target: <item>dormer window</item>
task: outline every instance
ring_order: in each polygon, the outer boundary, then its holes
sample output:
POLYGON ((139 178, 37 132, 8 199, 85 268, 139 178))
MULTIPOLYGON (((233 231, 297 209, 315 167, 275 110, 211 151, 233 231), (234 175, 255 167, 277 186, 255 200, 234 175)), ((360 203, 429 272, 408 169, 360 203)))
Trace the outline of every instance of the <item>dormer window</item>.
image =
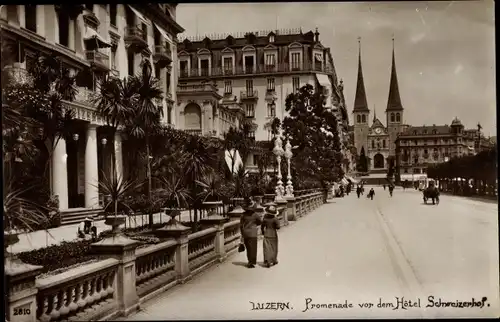
POLYGON ((275 36, 274 35, 270 35, 269 37, 269 41, 270 43, 274 43, 275 39, 275 36))

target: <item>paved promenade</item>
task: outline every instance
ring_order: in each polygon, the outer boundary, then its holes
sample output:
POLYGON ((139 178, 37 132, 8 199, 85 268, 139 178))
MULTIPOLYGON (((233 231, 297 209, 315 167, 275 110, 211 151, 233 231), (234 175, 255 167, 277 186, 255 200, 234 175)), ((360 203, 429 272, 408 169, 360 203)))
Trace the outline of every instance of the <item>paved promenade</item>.
MULTIPOLYGON (((396 190, 392 198, 380 187, 376 187, 375 200, 371 201, 364 196, 359 199, 353 194, 322 206, 280 232, 279 265, 269 268, 258 266, 254 269, 247 269, 245 254, 236 254, 191 280, 142 305, 142 311, 130 316, 125 320, 228 319, 286 319, 374 317, 380 318, 407 317, 487 317, 498 316, 500 312, 499 297, 498 205, 445 195, 438 206, 424 205, 420 193, 414 190, 396 190), (458 307, 426 307, 430 302, 430 295, 433 302, 445 301, 457 303, 474 301, 479 307, 468 308, 458 307), (415 307, 403 307, 402 297, 415 307), (265 309, 251 310, 258 302, 265 309)), ((260 241, 258 259, 262 262, 262 245, 260 241)))

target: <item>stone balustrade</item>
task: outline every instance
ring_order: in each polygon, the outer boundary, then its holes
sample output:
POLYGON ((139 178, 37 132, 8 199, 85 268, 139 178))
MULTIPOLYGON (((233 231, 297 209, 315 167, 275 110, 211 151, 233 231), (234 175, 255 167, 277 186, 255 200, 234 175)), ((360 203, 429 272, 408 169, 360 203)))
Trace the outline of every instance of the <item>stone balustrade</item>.
MULTIPOLYGON (((180 235, 158 244, 137 248, 139 244, 133 241, 117 239, 116 244, 99 242, 94 245, 106 248, 99 256, 99 261, 83 265, 56 275, 35 279, 41 268, 26 266, 28 268, 8 272, 10 284, 7 302, 10 322, 25 321, 33 322, 107 320, 126 315, 140 307, 142 303, 176 285, 185 281, 215 263, 225 260, 227 256, 237 250, 241 237, 238 217, 226 222, 219 222, 210 227, 195 233, 180 235), (13 311, 27 307, 36 312, 29 317, 14 315, 13 311)), ((283 226, 288 225, 288 220, 296 220, 312 211, 324 203, 325 191, 311 189, 296 192, 296 196, 283 201, 278 201, 279 217, 283 226)))

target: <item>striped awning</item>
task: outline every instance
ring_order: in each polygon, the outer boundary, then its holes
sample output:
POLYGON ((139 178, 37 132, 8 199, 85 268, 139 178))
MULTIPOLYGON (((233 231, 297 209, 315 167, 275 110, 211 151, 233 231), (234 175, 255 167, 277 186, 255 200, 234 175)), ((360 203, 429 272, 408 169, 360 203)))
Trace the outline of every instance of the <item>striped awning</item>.
MULTIPOLYGON (((96 30, 87 26, 85 30, 84 41, 88 44, 92 44, 98 48, 106 48, 111 47, 111 44, 105 40, 102 36, 100 36, 96 30), (93 42, 95 42, 95 45, 94 44, 93 42)), ((92 50, 95 48, 89 48, 89 46, 87 45, 87 50, 92 50)))
POLYGON ((131 5, 128 5, 128 6, 134 13, 137 17, 145 23, 148 23, 144 16, 136 9, 131 5))
POLYGON ((342 184, 344 185, 348 185, 349 183, 347 179, 345 178, 344 177, 341 181, 342 184))
POLYGON ((160 33, 164 38, 164 39, 170 41, 168 42, 172 42, 172 39, 164 29, 159 26, 155 23, 154 24, 154 25, 158 30, 160 33))
POLYGON ((322 54, 317 53, 314 55, 316 60, 320 62, 324 61, 323 60, 323 58, 322 54))

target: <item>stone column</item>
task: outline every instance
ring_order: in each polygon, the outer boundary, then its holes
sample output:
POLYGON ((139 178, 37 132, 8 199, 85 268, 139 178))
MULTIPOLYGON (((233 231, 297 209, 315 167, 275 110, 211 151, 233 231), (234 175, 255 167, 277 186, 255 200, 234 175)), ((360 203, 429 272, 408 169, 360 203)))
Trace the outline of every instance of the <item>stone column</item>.
POLYGON ((66 142, 64 138, 59 138, 56 143, 53 153, 52 158, 52 174, 53 190, 53 194, 58 196, 59 200, 59 209, 64 210, 68 209, 68 182, 67 165, 66 142))
POLYGON ((85 208, 95 208, 99 205, 98 182, 98 170, 97 147, 97 125, 89 124, 87 128, 87 136, 85 152, 85 208))
POLYGON ((38 34, 41 36, 45 37, 46 34, 45 29, 45 5, 37 5, 36 10, 37 33, 38 34))
POLYGON ((124 178, 123 167, 122 143, 122 141, 121 132, 118 131, 115 133, 114 140, 115 163, 115 169, 117 177, 122 179, 124 178))
POLYGON ((185 283, 189 279, 190 273, 189 265, 188 260, 188 244, 189 240, 188 235, 188 231, 179 234, 181 235, 176 239, 178 244, 175 253, 175 271, 178 279, 180 283, 185 283))
POLYGON ((282 225, 284 226, 288 225, 288 201, 285 199, 281 199, 283 200, 277 200, 277 202, 276 202, 278 207, 277 207, 282 213, 283 220, 282 225))
POLYGON ((119 235, 117 236, 111 237, 98 242, 91 245, 91 249, 92 253, 96 254, 101 258, 114 258, 120 261, 117 272, 116 288, 116 298, 118 305, 118 310, 125 316, 139 308, 139 300, 136 289, 136 272, 135 263, 136 257, 135 252, 136 248, 140 243, 124 236, 119 235))
POLYGON ((68 30, 68 47, 73 50, 75 50, 75 20, 71 19, 69 19, 68 30))
POLYGON ((5 280, 8 292, 7 296, 6 319, 11 322, 36 322, 37 310, 36 295, 38 291, 35 281, 37 275, 41 273, 42 266, 36 266, 18 262, 13 264, 5 263, 5 280))
POLYGON ((296 198, 294 197, 286 197, 285 199, 287 202, 287 223, 290 219, 291 221, 295 221, 297 220, 296 207, 296 198))
POLYGON ((25 5, 18 5, 17 8, 19 24, 21 27, 26 28, 25 13, 25 5))

